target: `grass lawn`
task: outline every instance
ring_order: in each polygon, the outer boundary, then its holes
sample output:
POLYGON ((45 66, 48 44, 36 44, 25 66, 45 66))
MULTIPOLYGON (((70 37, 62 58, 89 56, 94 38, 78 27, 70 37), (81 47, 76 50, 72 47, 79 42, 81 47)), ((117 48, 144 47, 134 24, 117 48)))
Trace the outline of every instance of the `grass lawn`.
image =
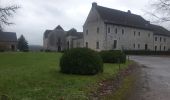
MULTIPOLYGON (((87 98, 87 94, 93 89, 95 89, 95 85, 98 81, 111 77, 117 73, 118 69, 118 65, 114 64, 104 64, 104 72, 105 73, 92 76, 85 76, 71 75, 63 74, 59 72, 59 60, 62 54, 60 53, 0 53, 0 96, 5 94, 9 98, 13 100, 56 100, 60 99, 69 100, 86 100, 87 98)), ((121 65, 121 68, 125 68, 130 62, 121 65)))

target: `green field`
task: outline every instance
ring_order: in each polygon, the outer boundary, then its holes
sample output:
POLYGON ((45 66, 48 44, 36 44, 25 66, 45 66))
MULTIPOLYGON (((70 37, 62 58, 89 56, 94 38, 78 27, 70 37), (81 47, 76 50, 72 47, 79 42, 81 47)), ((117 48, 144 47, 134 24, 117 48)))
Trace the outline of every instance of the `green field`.
MULTIPOLYGON (((104 72, 105 73, 92 76, 72 75, 63 74, 59 72, 59 60, 62 54, 60 53, 0 53, 0 96, 4 95, 13 100, 63 100, 86 100, 89 92, 95 90, 97 86, 96 83, 104 79, 110 78, 111 77, 117 73, 118 69, 118 65, 114 64, 104 64, 104 72)), ((126 67, 128 63, 121 65, 121 69, 122 68, 126 67)))

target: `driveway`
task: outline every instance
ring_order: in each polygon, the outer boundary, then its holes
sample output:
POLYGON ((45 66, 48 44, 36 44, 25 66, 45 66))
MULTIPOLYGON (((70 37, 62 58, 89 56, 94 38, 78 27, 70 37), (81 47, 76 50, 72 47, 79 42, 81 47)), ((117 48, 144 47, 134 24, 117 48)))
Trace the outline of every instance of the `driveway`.
POLYGON ((140 83, 139 87, 136 89, 138 89, 136 93, 137 95, 136 100, 170 100, 170 57, 166 57, 142 56, 130 56, 130 59, 133 60, 138 63, 142 66, 141 69, 140 78, 142 81, 140 83))

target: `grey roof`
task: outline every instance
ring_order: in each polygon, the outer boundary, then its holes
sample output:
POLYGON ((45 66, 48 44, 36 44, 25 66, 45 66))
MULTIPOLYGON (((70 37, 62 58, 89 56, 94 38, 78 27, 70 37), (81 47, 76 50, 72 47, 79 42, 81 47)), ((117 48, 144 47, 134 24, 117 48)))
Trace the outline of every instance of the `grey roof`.
POLYGON ((46 30, 44 33, 44 38, 47 38, 50 32, 52 32, 52 30, 46 30))
POLYGON ((98 12, 100 16, 103 20, 105 23, 118 25, 132 27, 138 28, 145 29, 153 31, 155 35, 159 35, 170 36, 170 31, 169 31, 163 27, 161 26, 150 24, 150 22, 146 20, 142 17, 140 15, 132 14, 129 9, 128 12, 126 12, 118 10, 105 7, 99 6, 98 7, 97 3, 93 3, 92 6, 95 7, 95 8, 98 12))
POLYGON ((0 42, 17 42, 17 37, 15 32, 0 32, 0 42))
POLYGON ((170 31, 169 31, 163 27, 161 26, 151 24, 150 26, 152 30, 154 33, 154 35, 161 35, 166 36, 170 36, 170 31))
POLYGON ((77 30, 73 28, 68 31, 67 32, 67 36, 76 36, 78 38, 82 38, 83 36, 83 32, 77 32, 77 30))
POLYGON ((96 6, 98 5, 94 6, 103 20, 104 20, 105 23, 120 25, 139 28, 145 29, 149 29, 148 25, 150 24, 150 23, 140 16, 138 15, 132 14, 130 11, 126 12, 118 10, 113 9, 100 6, 96 6))
POLYGON ((64 31, 64 29, 59 25, 54 29, 56 30, 60 30, 64 31))

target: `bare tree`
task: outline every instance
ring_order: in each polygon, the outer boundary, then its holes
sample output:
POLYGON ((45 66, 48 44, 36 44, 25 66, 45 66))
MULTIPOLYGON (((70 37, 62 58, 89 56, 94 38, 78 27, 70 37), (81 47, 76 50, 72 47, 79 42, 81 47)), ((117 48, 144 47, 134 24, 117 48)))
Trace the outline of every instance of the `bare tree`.
POLYGON ((153 7, 152 11, 147 11, 147 13, 155 18, 156 18, 155 22, 169 22, 170 20, 170 0, 157 0, 150 5, 152 7, 153 7))
POLYGON ((14 23, 10 22, 9 21, 9 17, 12 17, 15 12, 16 14, 16 10, 20 7, 16 5, 11 5, 13 6, 3 7, 0 6, 0 31, 4 30, 3 29, 3 25, 10 25, 14 23))

